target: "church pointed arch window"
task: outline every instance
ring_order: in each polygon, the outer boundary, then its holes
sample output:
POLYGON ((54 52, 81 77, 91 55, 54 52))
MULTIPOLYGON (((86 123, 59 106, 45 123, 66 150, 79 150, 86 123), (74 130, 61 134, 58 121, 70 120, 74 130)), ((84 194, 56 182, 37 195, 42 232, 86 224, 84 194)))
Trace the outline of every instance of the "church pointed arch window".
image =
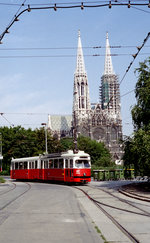
POLYGON ((113 140, 117 140, 117 129, 113 127, 112 126, 111 133, 111 139, 113 140))
POLYGON ((81 99, 81 104, 82 108, 85 108, 85 105, 84 98, 81 99))
POLYGON ((81 95, 84 96, 84 83, 82 81, 81 86, 81 95))
POLYGON ((97 119, 97 125, 101 125, 101 120, 99 116, 97 119))
POLYGON ((102 125, 106 125, 106 120, 104 116, 102 120, 102 125))
POLYGON ((79 98, 79 110, 81 108, 81 104, 80 97, 79 98))
POLYGON ((95 118, 93 116, 92 121, 92 126, 95 126, 95 118))
POLYGON ((80 85, 78 81, 77 86, 78 90, 78 94, 80 97, 80 85))

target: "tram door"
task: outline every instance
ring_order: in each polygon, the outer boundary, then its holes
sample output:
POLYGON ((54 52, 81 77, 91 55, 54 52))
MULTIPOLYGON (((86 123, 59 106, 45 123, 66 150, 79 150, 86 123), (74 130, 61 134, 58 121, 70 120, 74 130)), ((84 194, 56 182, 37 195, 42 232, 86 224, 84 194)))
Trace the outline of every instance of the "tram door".
POLYGON ((39 175, 39 179, 43 179, 43 161, 41 159, 40 164, 39 175))
POLYGON ((69 181, 69 160, 67 159, 65 159, 65 181, 69 181))
POLYGON ((69 181, 67 182, 73 181, 73 160, 72 159, 68 160, 70 159, 65 159, 65 181, 69 181))

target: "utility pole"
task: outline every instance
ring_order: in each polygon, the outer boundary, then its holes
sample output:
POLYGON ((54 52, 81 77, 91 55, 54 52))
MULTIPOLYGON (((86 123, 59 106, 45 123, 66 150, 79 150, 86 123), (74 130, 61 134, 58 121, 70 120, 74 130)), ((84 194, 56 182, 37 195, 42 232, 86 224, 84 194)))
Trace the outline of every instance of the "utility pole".
POLYGON ((3 160, 2 151, 2 136, 0 132, 0 171, 2 171, 2 158, 3 160))
POLYGON ((73 114, 74 116, 74 122, 73 126, 74 124, 73 129, 73 139, 74 147, 73 151, 74 153, 78 153, 77 142, 77 130, 76 117, 75 110, 73 114))
POLYGON ((45 151, 46 149, 45 154, 48 154, 47 141, 47 124, 45 123, 41 123, 41 126, 42 124, 45 128, 45 151))

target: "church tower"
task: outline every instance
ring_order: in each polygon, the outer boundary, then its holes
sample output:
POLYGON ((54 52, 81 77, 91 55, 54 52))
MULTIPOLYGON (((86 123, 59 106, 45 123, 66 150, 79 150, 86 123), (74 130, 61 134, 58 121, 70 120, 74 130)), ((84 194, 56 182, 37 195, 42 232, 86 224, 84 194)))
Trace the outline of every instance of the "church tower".
POLYGON ((113 69, 112 61, 111 56, 109 41, 108 36, 108 32, 106 35, 106 47, 105 56, 104 73, 102 77, 101 77, 100 96, 100 102, 103 110, 107 110, 111 117, 115 119, 121 119, 120 108, 120 96, 119 87, 118 78, 113 69))
POLYGON ((91 108, 90 105, 89 91, 87 74, 85 70, 85 66, 84 61, 82 46, 81 42, 80 31, 78 31, 78 41, 77 56, 76 71, 75 69, 74 79, 73 98, 73 124, 75 124, 77 129, 77 134, 82 134, 90 136, 89 135, 89 130, 87 126, 88 126, 89 114, 91 108))
POLYGON ((88 84, 87 74, 85 70, 84 60, 82 46, 81 42, 80 31, 78 31, 78 42, 77 57, 76 70, 74 76, 74 96, 73 111, 78 112, 80 117, 85 117, 90 109, 90 108, 89 89, 88 84))
POLYGON ((106 35, 106 46, 105 57, 104 72, 101 78, 100 95, 99 93, 100 99, 100 104, 96 104, 92 111, 91 120, 92 118, 91 127, 91 135, 92 139, 102 142, 106 143, 105 144, 108 148, 112 156, 113 160, 120 160, 122 156, 123 150, 122 152, 121 144, 119 144, 119 142, 122 138, 122 123, 121 116, 120 99, 120 95, 118 77, 115 73, 113 69, 112 61, 111 56, 109 41, 108 36, 108 32, 106 35))

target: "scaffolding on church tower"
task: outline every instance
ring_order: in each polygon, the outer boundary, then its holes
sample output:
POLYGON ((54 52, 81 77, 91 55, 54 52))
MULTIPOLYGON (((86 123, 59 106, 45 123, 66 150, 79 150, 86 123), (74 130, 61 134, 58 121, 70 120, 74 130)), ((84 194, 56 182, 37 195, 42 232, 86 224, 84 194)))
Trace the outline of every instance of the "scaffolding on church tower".
POLYGON ((112 117, 116 118, 118 116, 120 120, 120 97, 119 86, 118 77, 115 73, 113 69, 112 61, 111 57, 110 44, 109 46, 108 32, 106 35, 106 45, 105 58, 104 73, 102 77, 101 78, 101 85, 99 88, 99 96, 101 105, 103 110, 108 110, 108 111, 112 117))

